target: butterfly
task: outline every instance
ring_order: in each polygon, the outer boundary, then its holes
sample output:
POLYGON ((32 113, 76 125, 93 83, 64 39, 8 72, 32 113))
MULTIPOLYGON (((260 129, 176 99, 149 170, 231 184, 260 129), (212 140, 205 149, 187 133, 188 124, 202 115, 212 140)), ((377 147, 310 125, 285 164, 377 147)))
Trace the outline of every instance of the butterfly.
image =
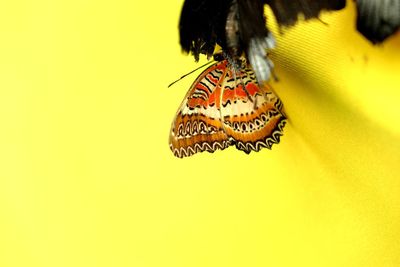
POLYGON ((244 59, 234 60, 228 57, 224 58, 204 70, 193 83, 180 106, 172 123, 169 140, 170 148, 175 156, 180 158, 190 156, 196 153, 205 151, 212 152, 218 149, 222 150, 232 145, 248 154, 252 151, 258 151, 264 147, 269 148, 274 144, 279 142, 280 138, 283 134, 283 128, 286 122, 282 103, 268 84, 258 84, 254 72, 244 59))

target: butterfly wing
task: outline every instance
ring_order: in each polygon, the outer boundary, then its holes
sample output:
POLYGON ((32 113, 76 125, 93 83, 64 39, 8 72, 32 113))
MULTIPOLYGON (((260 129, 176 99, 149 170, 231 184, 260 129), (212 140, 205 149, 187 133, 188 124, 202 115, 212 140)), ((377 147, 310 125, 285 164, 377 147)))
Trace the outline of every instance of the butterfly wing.
POLYGON ((180 39, 180 43, 183 50, 188 53, 190 52, 198 62, 200 53, 211 57, 215 49, 215 45, 218 44, 224 48, 225 40, 225 25, 228 12, 233 0, 185 0, 182 8, 179 25, 180 39))
POLYGON ((242 68, 235 72, 231 70, 226 75, 223 86, 224 90, 221 114, 226 134, 235 141, 236 148, 245 152, 258 151, 263 147, 270 148, 275 143, 279 143, 280 138, 283 134, 283 128, 286 122, 286 119, 283 113, 283 106, 280 100, 273 91, 267 84, 259 85, 252 69, 249 67, 242 68))
POLYGON ((373 43, 378 43, 382 42, 387 38, 399 30, 400 24, 400 0, 356 0, 357 8, 357 28, 359 32, 360 32, 373 43))
POLYGON ((222 125, 219 106, 221 86, 227 71, 227 64, 226 60, 215 64, 206 69, 196 80, 192 85, 189 91, 185 97, 178 111, 172 124, 169 141, 170 147, 175 156, 182 158, 203 151, 213 152, 217 149, 224 149, 232 144, 224 130, 222 125))
POLYGON ((294 25, 297 22, 299 14, 303 14, 305 19, 316 18, 322 10, 339 10, 345 7, 347 1, 343 0, 318 0, 320 1, 312 0, 262 0, 270 6, 277 20, 278 24, 288 26, 294 25))

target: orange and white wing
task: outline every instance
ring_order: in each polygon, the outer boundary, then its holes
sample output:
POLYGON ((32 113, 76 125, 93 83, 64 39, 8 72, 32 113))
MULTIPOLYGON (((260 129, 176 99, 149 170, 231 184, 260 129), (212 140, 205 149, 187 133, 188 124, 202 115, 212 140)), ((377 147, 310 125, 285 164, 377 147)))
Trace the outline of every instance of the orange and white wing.
POLYGON ((279 143, 280 138, 283 134, 283 128, 286 122, 286 119, 283 113, 283 104, 267 83, 260 85, 258 84, 253 70, 248 67, 234 71, 228 72, 222 85, 224 89, 221 113, 224 129, 226 134, 235 141, 236 148, 245 152, 258 151, 263 147, 271 149, 272 144, 279 143))
POLYGON ((172 124, 169 140, 170 148, 175 156, 182 158, 203 151, 213 152, 218 149, 224 149, 231 145, 231 142, 224 130, 221 120, 219 105, 219 97, 221 90, 220 84, 222 84, 228 69, 226 61, 221 61, 207 68, 196 80, 192 85, 189 91, 185 97, 178 111, 172 124))

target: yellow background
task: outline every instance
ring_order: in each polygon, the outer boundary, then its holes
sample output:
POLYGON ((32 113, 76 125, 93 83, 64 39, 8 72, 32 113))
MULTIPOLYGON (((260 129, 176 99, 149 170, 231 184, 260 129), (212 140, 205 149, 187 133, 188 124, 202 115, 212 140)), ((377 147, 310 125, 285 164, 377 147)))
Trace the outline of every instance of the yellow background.
POLYGON ((372 48, 354 29, 353 3, 344 11, 322 16, 328 27, 318 21, 303 23, 278 38, 278 47, 272 54, 280 81, 273 85, 283 102, 289 118, 280 145, 247 155, 232 148, 212 154, 204 153, 183 160, 174 158, 168 147, 169 126, 176 110, 196 74, 167 89, 169 83, 197 66, 191 57, 181 55, 177 27, 182 1, 96 1, 90 0, 48 1, 22 1, 1 1, 0 10, 0 266, 58 267, 65 266, 133 266, 138 267, 185 266, 400 266, 400 70, 399 35, 380 47, 372 48))

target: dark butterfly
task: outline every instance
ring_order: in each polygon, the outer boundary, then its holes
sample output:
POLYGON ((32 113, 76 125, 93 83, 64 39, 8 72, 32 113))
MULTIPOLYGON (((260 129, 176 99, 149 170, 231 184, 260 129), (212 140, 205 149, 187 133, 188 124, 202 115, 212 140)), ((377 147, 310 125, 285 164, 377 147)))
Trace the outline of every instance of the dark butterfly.
MULTIPOLYGON (((346 0, 217 0, 185 0, 182 10, 179 27, 180 31, 180 41, 182 49, 193 54, 196 60, 200 59, 198 54, 212 55, 217 44, 232 58, 236 58, 244 53, 252 66, 260 83, 269 80, 272 64, 267 57, 267 50, 274 47, 274 40, 266 25, 266 19, 264 15, 264 5, 266 4, 270 6, 279 25, 284 26, 293 26, 297 21, 300 14, 306 19, 317 18, 322 10, 331 11, 343 9, 346 4, 346 0)), ((357 8, 357 29, 373 43, 380 43, 398 31, 400 23, 400 0, 355 0, 357 8)))
POLYGON ((292 25, 297 21, 299 14, 303 14, 306 19, 317 17, 321 10, 337 10, 345 7, 345 0, 320 1, 310 0, 221 0, 217 1, 207 0, 185 0, 182 10, 179 27, 180 29, 180 41, 182 49, 186 52, 191 52, 197 61, 201 53, 211 57, 217 44, 232 58, 238 58, 244 53, 254 70, 259 83, 268 81, 273 66, 271 61, 267 57, 267 50, 274 47, 274 40, 271 33, 266 26, 266 19, 264 15, 264 5, 268 4, 273 11, 279 24, 288 26, 292 25))

